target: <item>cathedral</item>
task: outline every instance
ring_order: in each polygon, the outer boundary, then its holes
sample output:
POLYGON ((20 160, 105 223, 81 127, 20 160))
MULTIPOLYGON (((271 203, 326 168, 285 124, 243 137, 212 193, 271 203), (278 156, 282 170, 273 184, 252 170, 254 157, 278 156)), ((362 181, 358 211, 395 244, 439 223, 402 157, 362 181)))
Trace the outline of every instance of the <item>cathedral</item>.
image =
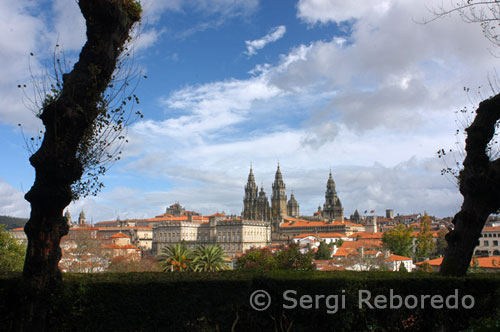
MULTIPOLYGON (((287 198, 286 188, 280 168, 278 163, 274 181, 272 185, 271 205, 270 205, 262 184, 259 192, 255 179, 252 167, 250 167, 250 171, 245 189, 245 193, 243 201, 243 210, 241 215, 243 219, 267 221, 274 225, 278 224, 285 218, 299 218, 299 205, 292 191, 289 201, 287 198)), ((344 210, 335 189, 335 183, 330 169, 329 177, 327 181, 325 196, 325 202, 322 209, 319 207, 315 215, 319 220, 326 221, 343 221, 344 215, 344 210)))

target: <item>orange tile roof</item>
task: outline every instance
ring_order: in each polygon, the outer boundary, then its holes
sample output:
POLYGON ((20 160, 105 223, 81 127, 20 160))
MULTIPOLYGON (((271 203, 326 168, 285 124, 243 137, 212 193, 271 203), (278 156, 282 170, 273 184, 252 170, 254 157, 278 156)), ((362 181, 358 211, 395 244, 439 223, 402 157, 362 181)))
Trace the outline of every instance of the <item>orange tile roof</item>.
POLYGON ((346 270, 344 266, 339 266, 337 265, 335 260, 313 260, 313 262, 316 266, 316 270, 323 271, 346 270))
POLYGON ((380 241, 363 240, 361 241, 347 241, 343 242, 342 246, 337 250, 334 256, 339 257, 355 256, 359 255, 358 249, 363 246, 365 253, 369 254, 373 254, 377 252, 372 253, 373 249, 378 249, 383 247, 380 241))
MULTIPOLYGON (((489 257, 476 257, 477 261, 480 268, 493 268, 500 269, 500 256, 491 256, 489 257)), ((432 260, 416 263, 416 265, 421 265, 425 263, 427 263, 431 266, 440 266, 443 260, 442 256, 441 258, 437 258, 432 260)), ((472 267, 474 263, 472 259, 470 264, 472 267)))
POLYGON ((348 236, 351 238, 357 238, 359 237, 361 239, 382 239, 383 235, 383 232, 372 233, 368 232, 358 232, 350 235, 348 236))
POLYGON ((303 238, 311 236, 322 238, 335 238, 346 237, 346 235, 338 233, 305 233, 296 236, 293 238, 303 238))
POLYGON ((17 228, 10 230, 13 231, 24 231, 24 228, 22 227, 18 228, 17 228))
POLYGON ((409 260, 412 261, 412 258, 410 258, 402 256, 392 254, 387 258, 384 260, 388 262, 395 261, 405 261, 409 260))
POLYGON ((344 225, 362 227, 363 225, 353 223, 347 220, 343 222, 339 221, 334 221, 330 223, 329 222, 321 221, 308 221, 306 220, 286 217, 282 219, 286 220, 284 221, 290 221, 294 222, 293 224, 290 222, 285 222, 279 227, 312 227, 316 226, 321 227, 321 226, 344 225))
POLYGON ((94 228, 100 231, 110 231, 119 230, 117 231, 124 230, 136 230, 134 229, 141 230, 152 230, 152 227, 150 226, 135 226, 121 227, 118 226, 114 227, 96 227, 94 228))
POLYGON ((207 217, 225 217, 225 214, 217 213, 214 214, 206 216, 207 217))
POLYGON ((135 246, 131 244, 124 245, 110 244, 105 244, 107 245, 103 245, 102 248, 109 249, 132 249, 141 250, 135 246))
POLYGON ((111 236, 109 237, 111 238, 129 238, 131 237, 123 233, 120 232, 115 234, 111 236))
MULTIPOLYGON (((439 236, 438 231, 430 231, 430 233, 432 233, 433 238, 438 238, 439 236)), ((413 237, 417 237, 417 235, 421 232, 415 231, 411 233, 412 238, 413 237)))
POLYGON ((495 226, 497 227, 485 227, 484 226, 483 231, 500 231, 500 226, 495 226))
POLYGON ((102 224, 109 224, 116 223, 119 221, 101 221, 103 222, 98 222, 95 224, 96 226, 102 224))

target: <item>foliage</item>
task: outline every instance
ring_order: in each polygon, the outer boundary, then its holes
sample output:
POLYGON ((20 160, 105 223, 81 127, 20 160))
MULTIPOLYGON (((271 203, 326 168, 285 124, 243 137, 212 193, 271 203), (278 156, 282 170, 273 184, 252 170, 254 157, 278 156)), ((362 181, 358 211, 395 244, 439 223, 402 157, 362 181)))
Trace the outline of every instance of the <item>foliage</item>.
POLYGON ((481 270, 479 266, 479 262, 476 256, 473 256, 471 260, 471 264, 468 269, 468 272, 472 273, 476 273, 481 272, 481 270))
POLYGON ((427 262, 425 262, 417 266, 417 271, 422 272, 432 272, 432 268, 430 264, 427 262))
POLYGON ((315 259, 322 260, 326 260, 331 258, 331 249, 329 245, 327 245, 325 241, 321 241, 320 245, 318 247, 318 251, 316 252, 315 259))
POLYGON ((413 228, 407 227, 403 224, 398 224, 393 228, 385 232, 384 232, 382 240, 386 248, 387 248, 394 254, 407 257, 412 257, 412 235, 413 228))
POLYGON ((387 266, 384 261, 384 256, 382 255, 375 256, 371 255, 365 255, 367 254, 363 255, 347 256, 340 261, 341 264, 350 270, 361 271, 373 271, 377 270, 382 271, 387 271, 389 270, 387 266))
POLYGON ((157 257, 164 272, 165 271, 186 271, 190 269, 193 258, 193 252, 187 248, 184 242, 183 242, 175 245, 176 246, 171 245, 164 248, 160 254, 157 257))
POLYGON ((10 232, 6 231, 5 225, 0 225, 0 272, 13 271, 22 271, 26 253, 26 245, 23 243, 19 243, 10 232))
POLYGON ((276 256, 278 269, 295 270, 314 270, 313 257, 313 252, 301 253, 297 244, 292 242, 290 245, 282 247, 276 256))
POLYGON ((78 273, 91 273, 100 272, 105 271, 109 263, 108 255, 107 251, 102 248, 102 241, 97 236, 95 230, 90 229, 80 228, 72 231, 66 236, 61 239, 62 252, 63 254, 59 266, 60 269, 65 272, 78 273))
POLYGON ((143 257, 139 260, 130 259, 129 257, 119 256, 113 258, 110 263, 107 269, 108 272, 119 272, 123 273, 128 272, 156 272, 161 271, 161 267, 153 256, 150 255, 143 257))
POLYGON ((448 235, 448 230, 446 229, 440 229, 438 232, 438 236, 435 249, 435 254, 438 256, 443 256, 447 247, 447 243, 445 237, 447 233, 448 235))
POLYGON ((269 248, 253 248, 249 250, 244 254, 238 258, 235 264, 235 269, 254 270, 259 271, 282 270, 313 270, 314 268, 313 260, 314 254, 310 251, 304 254, 300 252, 297 244, 293 243, 288 246, 283 245, 277 253, 273 254, 269 248))
MULTIPOLYGON (((430 273, 359 272, 341 271, 330 272, 310 271, 277 271, 254 273, 247 271, 224 271, 216 273, 130 273, 64 274, 65 281, 60 292, 52 303, 49 319, 50 331, 121 331, 231 331, 234 324, 233 331, 285 331, 274 321, 285 315, 292 324, 292 331, 371 331, 375 332, 418 331, 463 331, 470 327, 485 326, 482 330, 469 331, 489 331, 486 326, 494 326, 498 316, 494 309, 500 307, 500 275, 474 274, 464 278, 438 276, 430 273), (376 295, 389 295, 390 290, 401 296, 413 295, 420 299, 422 295, 451 295, 457 290, 459 297, 469 294, 476 300, 472 309, 464 309, 461 305, 456 309, 433 309, 428 298, 425 307, 390 309, 359 309, 358 290, 369 290, 372 304, 376 295), (325 299, 320 299, 318 309, 283 309, 283 294, 285 290, 297 290, 296 299, 305 294, 313 296, 313 307, 315 294, 345 294, 345 307, 332 314, 327 312, 325 299), (250 294, 259 289, 265 290, 272 296, 272 305, 262 313, 251 308, 249 304, 250 294), (486 317, 485 324, 481 324, 481 319, 486 317), (410 321, 410 326, 402 326, 410 321)), ((12 300, 16 295, 16 278, 0 276, 0 327, 9 326, 9 320, 16 318, 10 314, 12 300)), ((332 298, 329 304, 335 304, 332 298)))
POLYGON ((272 270, 277 268, 277 262, 275 257, 272 253, 270 249, 266 247, 267 248, 252 248, 246 251, 246 253, 241 256, 237 258, 235 265, 235 269, 254 270, 272 270))
POLYGON ((419 258, 429 258, 434 251, 436 246, 433 238, 433 234, 430 230, 431 224, 431 219, 425 211, 420 220, 420 230, 416 237, 415 252, 415 257, 419 258))
POLYGON ((194 258, 191 264, 194 271, 212 272, 229 269, 229 266, 225 262, 225 253, 219 245, 208 246, 201 245, 194 250, 193 256, 194 258))
MULTIPOLYGON (((134 92, 140 80, 141 74, 133 62, 131 41, 133 37, 129 37, 127 44, 123 49, 106 90, 100 94, 97 104, 98 115, 96 119, 88 129, 78 147, 77 157, 84 169, 83 176, 72 185, 73 198, 76 199, 90 195, 96 195, 105 186, 100 179, 115 162, 121 159, 122 150, 127 142, 126 135, 127 127, 135 120, 143 117, 141 111, 134 109, 140 102, 138 97, 134 92)), ((66 61, 66 57, 60 45, 56 45, 53 55, 53 64, 47 66, 46 73, 40 78, 31 73, 31 83, 17 86, 23 90, 28 106, 36 116, 40 117, 42 110, 59 99, 63 89, 63 75, 69 71, 71 64, 66 61), (30 87, 34 90, 31 94, 26 91, 30 87)), ((41 145, 45 131, 41 130, 36 135, 29 138, 25 137, 26 146, 29 153, 33 154, 41 145)), ((140 4, 134 1, 128 0, 124 2, 128 9, 141 11, 140 4)))

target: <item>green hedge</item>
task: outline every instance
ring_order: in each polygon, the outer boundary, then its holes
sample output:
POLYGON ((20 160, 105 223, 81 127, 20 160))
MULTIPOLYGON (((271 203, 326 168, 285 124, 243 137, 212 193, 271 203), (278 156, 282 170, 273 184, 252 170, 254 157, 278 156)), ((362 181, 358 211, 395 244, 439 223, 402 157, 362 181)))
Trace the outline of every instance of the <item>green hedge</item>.
MULTIPOLYGON (((493 331, 500 306, 500 275, 476 274, 463 278, 440 277, 434 274, 424 274, 381 272, 303 272, 289 271, 254 274, 228 271, 216 273, 135 273, 119 274, 65 275, 64 283, 59 293, 54 297, 48 331, 231 331, 234 324, 234 331, 288 331, 343 331, 461 331, 476 326, 476 331, 489 321, 484 331, 493 331), (472 296, 475 301, 474 308, 464 309, 459 300, 459 309, 433 309, 429 298, 424 299, 425 308, 371 309, 365 305, 359 309, 359 290, 371 291, 370 305, 375 305, 373 297, 384 294, 389 299, 390 290, 403 298, 408 295, 450 296, 457 290, 460 298, 466 295, 472 296), (338 295, 340 307, 336 313, 327 313, 333 310, 334 297, 330 297, 328 307, 324 297, 318 297, 318 309, 285 309, 294 301, 284 299, 283 292, 293 290, 296 294, 288 292, 288 297, 293 297, 298 303, 300 295, 338 295), (249 304, 250 295, 257 290, 266 290, 272 298, 272 304, 265 311, 255 311, 249 304), (343 294, 345 301, 345 307, 340 306, 343 294)), ((11 313, 15 287, 18 280, 17 276, 0 277, 0 325, 5 329, 14 318, 11 313)))

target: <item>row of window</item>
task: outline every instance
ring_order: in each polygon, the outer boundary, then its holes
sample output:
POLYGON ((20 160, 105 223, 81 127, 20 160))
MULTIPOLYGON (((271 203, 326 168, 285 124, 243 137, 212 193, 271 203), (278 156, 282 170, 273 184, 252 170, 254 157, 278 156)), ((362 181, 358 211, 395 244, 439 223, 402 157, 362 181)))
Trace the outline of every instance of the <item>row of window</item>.
MULTIPOLYGON (((489 246, 489 242, 488 240, 484 240, 484 246, 489 246)), ((493 241, 493 246, 498 246, 498 241, 496 240, 493 241)))
POLYGON ((500 237, 498 233, 487 233, 483 234, 482 232, 481 237, 487 237, 491 238, 492 237, 500 237))

